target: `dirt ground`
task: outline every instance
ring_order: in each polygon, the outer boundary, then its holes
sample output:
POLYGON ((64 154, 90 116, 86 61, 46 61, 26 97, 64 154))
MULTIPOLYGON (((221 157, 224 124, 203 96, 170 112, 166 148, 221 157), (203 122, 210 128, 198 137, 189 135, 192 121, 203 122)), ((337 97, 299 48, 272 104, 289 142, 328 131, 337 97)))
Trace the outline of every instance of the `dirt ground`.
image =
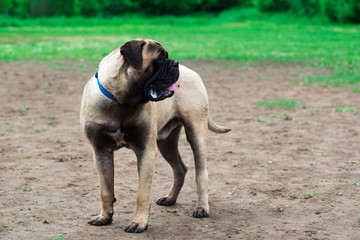
POLYGON ((306 76, 323 74, 325 70, 314 69, 300 64, 277 64, 265 63, 252 66, 236 66, 230 61, 219 62, 209 61, 183 61, 182 63, 196 70, 203 78, 209 94, 211 115, 216 122, 231 127, 232 131, 226 134, 210 133, 208 155, 210 218, 198 219, 191 217, 196 198, 193 156, 182 132, 180 151, 189 168, 185 184, 175 206, 168 207, 156 206, 155 200, 166 193, 172 185, 172 173, 170 167, 160 155, 157 161, 152 190, 152 203, 148 230, 141 234, 127 234, 123 229, 134 216, 137 185, 136 156, 129 150, 121 149, 115 153, 115 191, 117 199, 113 223, 107 226, 96 227, 86 224, 89 218, 99 213, 100 205, 98 181, 91 155, 91 146, 81 134, 79 124, 79 108, 83 86, 95 71, 94 67, 88 66, 88 72, 83 72, 76 67, 80 62, 59 62, 65 70, 56 70, 43 64, 28 62, 1 63, 0 72, 0 239, 243 239, 360 239, 360 153, 360 129, 359 125, 360 95, 326 87, 313 87, 296 86, 292 82, 303 80, 306 76), (255 106, 257 101, 277 98, 302 100, 307 106, 290 109, 267 109, 262 106, 255 106), (333 108, 349 105, 355 108, 355 112, 335 112, 333 108), (283 113, 291 116, 293 120, 284 120, 283 113))

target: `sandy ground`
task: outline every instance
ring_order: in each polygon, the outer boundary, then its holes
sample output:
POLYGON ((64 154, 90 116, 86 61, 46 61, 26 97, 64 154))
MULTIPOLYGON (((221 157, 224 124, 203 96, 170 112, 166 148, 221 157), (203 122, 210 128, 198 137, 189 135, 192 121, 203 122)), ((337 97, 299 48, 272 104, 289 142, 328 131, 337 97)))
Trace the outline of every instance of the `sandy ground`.
POLYGON ((197 219, 190 217, 195 206, 196 194, 192 153, 182 132, 180 151, 189 169, 185 183, 176 205, 169 207, 156 206, 155 201, 170 189, 172 182, 171 168, 162 157, 158 158, 153 182, 152 201, 149 229, 141 234, 128 234, 122 230, 134 216, 137 184, 136 158, 130 150, 122 149, 115 153, 115 190, 117 199, 113 223, 107 226, 95 227, 87 224, 89 217, 99 214, 100 208, 98 181, 91 155, 91 147, 81 133, 79 125, 79 107, 83 87, 95 70, 90 65, 85 73, 76 68, 78 62, 60 62, 66 70, 54 70, 42 64, 26 62, 1 63, 0 72, 0 239, 235 239, 360 239, 360 174, 360 129, 359 125, 360 95, 325 87, 314 87, 294 86, 292 82, 303 80, 306 76, 322 74, 325 70, 310 68, 300 64, 277 64, 265 63, 254 66, 234 66, 234 62, 207 61, 183 61, 182 63, 198 71, 203 78, 209 94, 211 115, 216 122, 231 127, 232 131, 226 134, 210 133, 208 156, 210 219, 197 219), (277 98, 302 100, 306 106, 290 109, 269 109, 255 105, 257 101, 277 98), (333 108, 349 105, 355 108, 355 112, 334 112, 333 108), (291 116, 293 120, 284 120, 283 113, 291 116), (267 122, 258 122, 258 118, 267 122))

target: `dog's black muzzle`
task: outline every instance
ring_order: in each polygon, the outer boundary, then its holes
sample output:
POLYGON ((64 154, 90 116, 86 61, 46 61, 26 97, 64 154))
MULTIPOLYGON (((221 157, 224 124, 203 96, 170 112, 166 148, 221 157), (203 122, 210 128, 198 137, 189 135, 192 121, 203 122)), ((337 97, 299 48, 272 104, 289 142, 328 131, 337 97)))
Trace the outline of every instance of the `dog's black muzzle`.
POLYGON ((165 99, 174 95, 175 89, 171 86, 176 83, 179 77, 179 62, 171 59, 166 59, 163 64, 156 64, 158 65, 154 75, 147 81, 144 89, 147 96, 148 100, 153 101, 160 101, 165 99))

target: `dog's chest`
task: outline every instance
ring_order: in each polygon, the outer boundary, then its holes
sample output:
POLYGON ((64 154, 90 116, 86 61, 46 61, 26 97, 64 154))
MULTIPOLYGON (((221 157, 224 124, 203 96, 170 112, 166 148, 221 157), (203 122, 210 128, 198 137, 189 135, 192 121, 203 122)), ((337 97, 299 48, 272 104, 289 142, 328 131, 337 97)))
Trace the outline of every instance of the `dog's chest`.
POLYGON ((124 132, 121 131, 121 129, 118 129, 117 131, 113 133, 109 133, 109 136, 115 141, 116 147, 116 148, 120 148, 126 146, 127 144, 125 139, 125 135, 124 132))
POLYGON ((118 149, 125 146, 125 147, 128 145, 126 140, 126 136, 125 134, 120 127, 110 127, 106 125, 100 124, 94 122, 90 122, 86 124, 85 129, 86 134, 88 138, 93 145, 100 148, 118 149))

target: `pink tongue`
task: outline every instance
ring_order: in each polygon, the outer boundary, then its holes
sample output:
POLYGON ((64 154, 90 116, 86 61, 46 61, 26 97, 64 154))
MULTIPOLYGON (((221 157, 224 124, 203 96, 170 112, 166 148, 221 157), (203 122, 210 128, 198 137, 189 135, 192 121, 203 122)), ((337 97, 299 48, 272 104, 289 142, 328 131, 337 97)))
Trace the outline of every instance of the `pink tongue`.
POLYGON ((176 89, 180 87, 180 85, 178 84, 174 84, 172 85, 166 89, 172 92, 176 90, 176 89))

